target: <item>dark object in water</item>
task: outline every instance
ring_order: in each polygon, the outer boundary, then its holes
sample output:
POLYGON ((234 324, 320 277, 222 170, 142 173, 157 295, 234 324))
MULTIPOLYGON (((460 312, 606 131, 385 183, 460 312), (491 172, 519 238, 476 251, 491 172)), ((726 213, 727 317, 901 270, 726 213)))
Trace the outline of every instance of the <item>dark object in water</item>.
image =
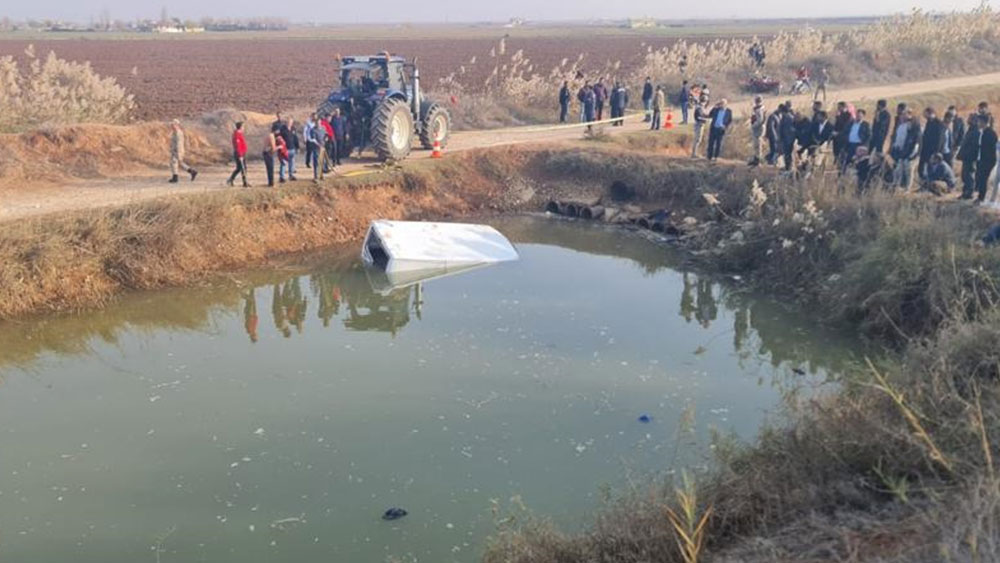
POLYGON ((981 240, 985 246, 989 246, 994 245, 1000 243, 1000 222, 989 229, 986 236, 981 240))
POLYGON ((800 368, 792 368, 793 373, 798 374, 796 375, 802 376, 806 375, 806 371, 800 368))
POLYGON ((643 414, 638 417, 638 421, 641 423, 647 423, 651 422, 652 418, 652 417, 646 414, 643 414))
POLYGON ((386 510, 382 516, 382 519, 389 521, 396 520, 402 518, 408 514, 406 510, 397 507, 393 507, 386 510))

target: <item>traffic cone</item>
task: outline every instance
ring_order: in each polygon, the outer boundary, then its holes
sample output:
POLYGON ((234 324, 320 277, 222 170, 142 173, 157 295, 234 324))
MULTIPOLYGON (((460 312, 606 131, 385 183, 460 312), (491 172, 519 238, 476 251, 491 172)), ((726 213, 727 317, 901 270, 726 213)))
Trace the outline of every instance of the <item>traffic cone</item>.
POLYGON ((673 116, 672 115, 672 109, 668 108, 666 113, 665 120, 663 124, 663 129, 670 130, 674 128, 673 116))
POLYGON ((440 142, 436 139, 433 144, 433 150, 430 158, 442 158, 443 156, 442 148, 440 142))

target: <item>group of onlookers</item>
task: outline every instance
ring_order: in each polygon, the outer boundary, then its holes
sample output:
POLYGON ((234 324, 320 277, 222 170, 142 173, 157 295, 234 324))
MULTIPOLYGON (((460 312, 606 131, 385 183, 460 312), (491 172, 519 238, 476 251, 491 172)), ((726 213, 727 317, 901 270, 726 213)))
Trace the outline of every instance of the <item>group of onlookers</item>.
MULTIPOLYGON (((621 126, 629 100, 629 94, 627 89, 620 81, 616 80, 612 83, 610 89, 605 83, 608 79, 602 79, 593 84, 586 80, 576 94, 580 109, 580 121, 584 123, 599 122, 603 121, 605 106, 609 111, 609 117, 613 126, 621 126)), ((568 81, 564 81, 559 92, 560 116, 560 123, 567 122, 572 95, 568 81)), ((590 124, 587 130, 591 130, 590 124)))
POLYGON ((795 110, 790 100, 780 104, 775 112, 768 115, 759 96, 751 112, 750 125, 753 148, 749 164, 756 167, 762 162, 762 138, 767 140, 769 150, 763 161, 774 166, 780 162, 786 171, 811 172, 817 163, 817 156, 830 154, 840 175, 852 168, 856 171, 859 191, 863 192, 876 183, 892 188, 910 190, 916 175, 919 188, 940 195, 957 188, 955 169, 961 162, 962 199, 976 199, 980 204, 985 200, 989 179, 997 163, 998 142, 993 117, 986 102, 980 103, 975 111, 963 119, 955 106, 949 107, 941 117, 933 107, 924 108, 921 119, 907 103, 899 103, 893 116, 888 109, 886 100, 878 100, 870 122, 865 110, 846 102, 838 102, 832 116, 821 101, 815 101, 808 112, 795 110))
MULTIPOLYGON (((261 153, 268 187, 275 187, 275 167, 277 166, 278 182, 296 181, 296 157, 304 145, 305 166, 312 169, 314 182, 323 179, 325 173, 329 173, 347 157, 350 151, 348 125, 346 118, 342 116, 339 108, 335 108, 328 114, 311 114, 300 130, 292 117, 285 119, 279 111, 265 134, 261 153)), ((243 187, 251 187, 247 177, 247 163, 248 145, 244 130, 244 123, 240 121, 235 123, 231 138, 232 153, 235 167, 226 183, 232 187, 237 177, 241 178, 243 187)), ((183 170, 189 173, 193 182, 198 172, 184 163, 185 144, 183 128, 178 120, 173 120, 172 124, 170 171, 172 184, 178 182, 178 171, 183 170)))

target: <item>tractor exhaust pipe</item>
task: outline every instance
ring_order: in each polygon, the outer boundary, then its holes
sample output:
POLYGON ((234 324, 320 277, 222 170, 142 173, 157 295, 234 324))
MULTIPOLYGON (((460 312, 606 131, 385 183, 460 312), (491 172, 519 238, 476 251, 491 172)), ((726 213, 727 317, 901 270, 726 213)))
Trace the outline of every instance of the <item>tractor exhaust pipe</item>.
POLYGON ((412 114, 415 118, 415 121, 419 121, 423 118, 420 114, 421 98, 420 83, 419 70, 416 64, 416 59, 414 59, 413 82, 413 93, 411 101, 411 110, 412 114))

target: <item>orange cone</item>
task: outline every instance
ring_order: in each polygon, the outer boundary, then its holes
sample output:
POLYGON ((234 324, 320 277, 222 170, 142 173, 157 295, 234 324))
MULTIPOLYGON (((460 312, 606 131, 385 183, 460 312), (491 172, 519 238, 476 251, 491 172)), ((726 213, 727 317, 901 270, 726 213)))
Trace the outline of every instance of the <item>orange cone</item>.
POLYGON ((670 130, 674 128, 673 116, 672 115, 672 109, 668 108, 666 113, 665 120, 663 124, 663 129, 670 130))
POLYGON ((433 144, 433 150, 430 158, 442 158, 443 154, 441 145, 439 141, 435 140, 433 144))

